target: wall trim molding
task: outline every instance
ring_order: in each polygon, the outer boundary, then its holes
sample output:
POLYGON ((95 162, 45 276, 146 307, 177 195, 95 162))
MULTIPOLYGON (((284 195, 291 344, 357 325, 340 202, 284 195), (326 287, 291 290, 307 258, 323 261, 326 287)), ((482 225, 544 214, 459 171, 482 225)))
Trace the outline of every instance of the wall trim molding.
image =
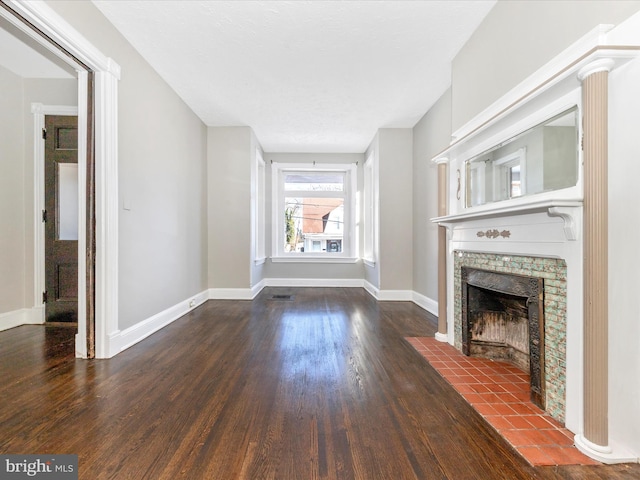
POLYGON ((256 293, 254 288, 210 288, 208 291, 208 300, 252 300, 262 288, 256 293))
POLYGON ((640 458, 636 455, 621 447, 612 448, 611 445, 604 447, 591 442, 581 434, 576 434, 574 437, 574 442, 577 449, 586 455, 605 464, 630 463, 636 463, 640 462, 640 458))
POLYGON ((379 289, 374 285, 366 280, 364 280, 363 288, 372 296, 377 299, 378 299, 379 295, 379 289))
POLYGON ((44 307, 34 307, 32 308, 24 308, 0 314, 0 331, 7 330, 22 325, 37 324, 44 324, 44 307))
POLYGON ((265 286, 265 284, 264 280, 262 280, 259 282, 251 288, 252 294, 252 299, 256 297, 262 290, 265 286))
POLYGON ((437 301, 428 297, 417 292, 413 291, 412 301, 417 305, 437 317, 438 317, 439 313, 439 305, 437 301))
POLYGON ((204 303, 209 299, 207 290, 188 298, 122 331, 119 330, 109 335, 108 340, 108 357, 112 357, 117 354, 141 341, 166 326, 170 324, 204 303))
POLYGON ((363 287, 363 279, 329 279, 307 278, 267 278, 263 280, 265 286, 272 287, 278 287, 280 286, 287 287, 363 287))
POLYGON ((382 290, 382 289, 378 291, 378 295, 377 299, 380 301, 409 301, 413 302, 413 290, 382 290))
POLYGON ((432 314, 438 316, 438 302, 426 296, 412 290, 380 290, 365 279, 328 279, 308 278, 304 279, 296 278, 265 278, 251 288, 209 288, 209 299, 250 300, 254 298, 266 287, 306 287, 329 288, 333 287, 344 288, 363 288, 370 294, 379 301, 410 301, 432 314))

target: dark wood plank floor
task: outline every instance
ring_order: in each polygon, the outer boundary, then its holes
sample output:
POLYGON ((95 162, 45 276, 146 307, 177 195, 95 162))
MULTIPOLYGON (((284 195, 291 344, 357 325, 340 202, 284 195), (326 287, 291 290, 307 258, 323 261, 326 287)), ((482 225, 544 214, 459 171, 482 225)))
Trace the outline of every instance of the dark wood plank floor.
POLYGON ((435 332, 435 320, 411 302, 377 302, 362 289, 268 289, 253 301, 211 301, 112 359, 88 361, 73 359, 73 339, 69 328, 26 326, 0 332, 0 453, 78 453, 80 479, 352 479, 601 479, 640 478, 640 465, 532 468, 404 341, 403 336, 428 336, 435 332), (294 294, 293 300, 271 300, 270 294, 294 294))

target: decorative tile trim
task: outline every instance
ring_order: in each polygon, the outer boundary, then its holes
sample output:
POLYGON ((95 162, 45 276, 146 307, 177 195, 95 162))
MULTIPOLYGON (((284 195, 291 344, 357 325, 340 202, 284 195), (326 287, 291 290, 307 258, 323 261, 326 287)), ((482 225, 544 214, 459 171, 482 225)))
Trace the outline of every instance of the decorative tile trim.
POLYGON ((467 267, 512 274, 544 278, 545 337, 546 411, 557 420, 564 423, 566 406, 566 325, 567 271, 566 262, 560 259, 459 251, 454 251, 454 345, 458 350, 462 351, 462 326, 461 267, 467 267))

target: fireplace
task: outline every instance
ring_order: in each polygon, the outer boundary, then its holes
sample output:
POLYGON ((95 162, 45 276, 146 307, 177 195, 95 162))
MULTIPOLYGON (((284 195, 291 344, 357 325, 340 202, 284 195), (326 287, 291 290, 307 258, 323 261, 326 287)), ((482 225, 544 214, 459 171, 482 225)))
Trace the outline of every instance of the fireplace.
MULTIPOLYGON (((453 344, 461 352, 465 350, 463 336, 463 299, 470 291, 475 295, 478 290, 497 290, 504 298, 495 301, 507 299, 505 307, 496 307, 506 310, 513 317, 520 317, 519 313, 526 309, 528 344, 535 361, 521 365, 531 378, 531 382, 539 382, 540 388, 532 384, 532 393, 542 396, 541 401, 532 400, 559 422, 565 424, 567 411, 568 333, 568 305, 576 306, 568 296, 568 270, 566 261, 560 258, 455 250, 453 254, 452 323, 453 344), (500 286, 508 276, 518 280, 516 290, 509 290, 500 286), (537 318, 538 326, 532 335, 529 327, 530 313, 533 313, 533 323, 537 318), (481 281, 491 279, 486 285, 481 281), (531 293, 537 288, 537 295, 531 293)), ((515 358, 520 356, 521 347, 517 344, 502 348, 514 354, 507 361, 516 362, 515 358)), ((468 309, 468 298, 464 298, 465 313, 468 309)), ((491 333, 484 329, 485 337, 491 333)), ((470 338, 467 331, 465 339, 470 338)), ((503 357, 510 353, 504 352, 503 357)))
POLYGON ((544 410, 545 406, 544 294, 544 278, 461 267, 461 298, 462 302, 461 335, 462 350, 465 355, 477 356, 509 362, 529 373, 531 401, 544 410))

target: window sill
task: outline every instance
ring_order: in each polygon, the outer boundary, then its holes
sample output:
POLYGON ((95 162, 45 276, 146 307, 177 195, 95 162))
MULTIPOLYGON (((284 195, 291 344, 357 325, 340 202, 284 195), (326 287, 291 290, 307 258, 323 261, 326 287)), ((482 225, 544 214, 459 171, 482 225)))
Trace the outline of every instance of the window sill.
POLYGON ((341 257, 319 256, 281 256, 277 257, 271 257, 271 262, 274 263, 338 263, 342 264, 351 263, 355 263, 360 259, 351 257, 341 257))

